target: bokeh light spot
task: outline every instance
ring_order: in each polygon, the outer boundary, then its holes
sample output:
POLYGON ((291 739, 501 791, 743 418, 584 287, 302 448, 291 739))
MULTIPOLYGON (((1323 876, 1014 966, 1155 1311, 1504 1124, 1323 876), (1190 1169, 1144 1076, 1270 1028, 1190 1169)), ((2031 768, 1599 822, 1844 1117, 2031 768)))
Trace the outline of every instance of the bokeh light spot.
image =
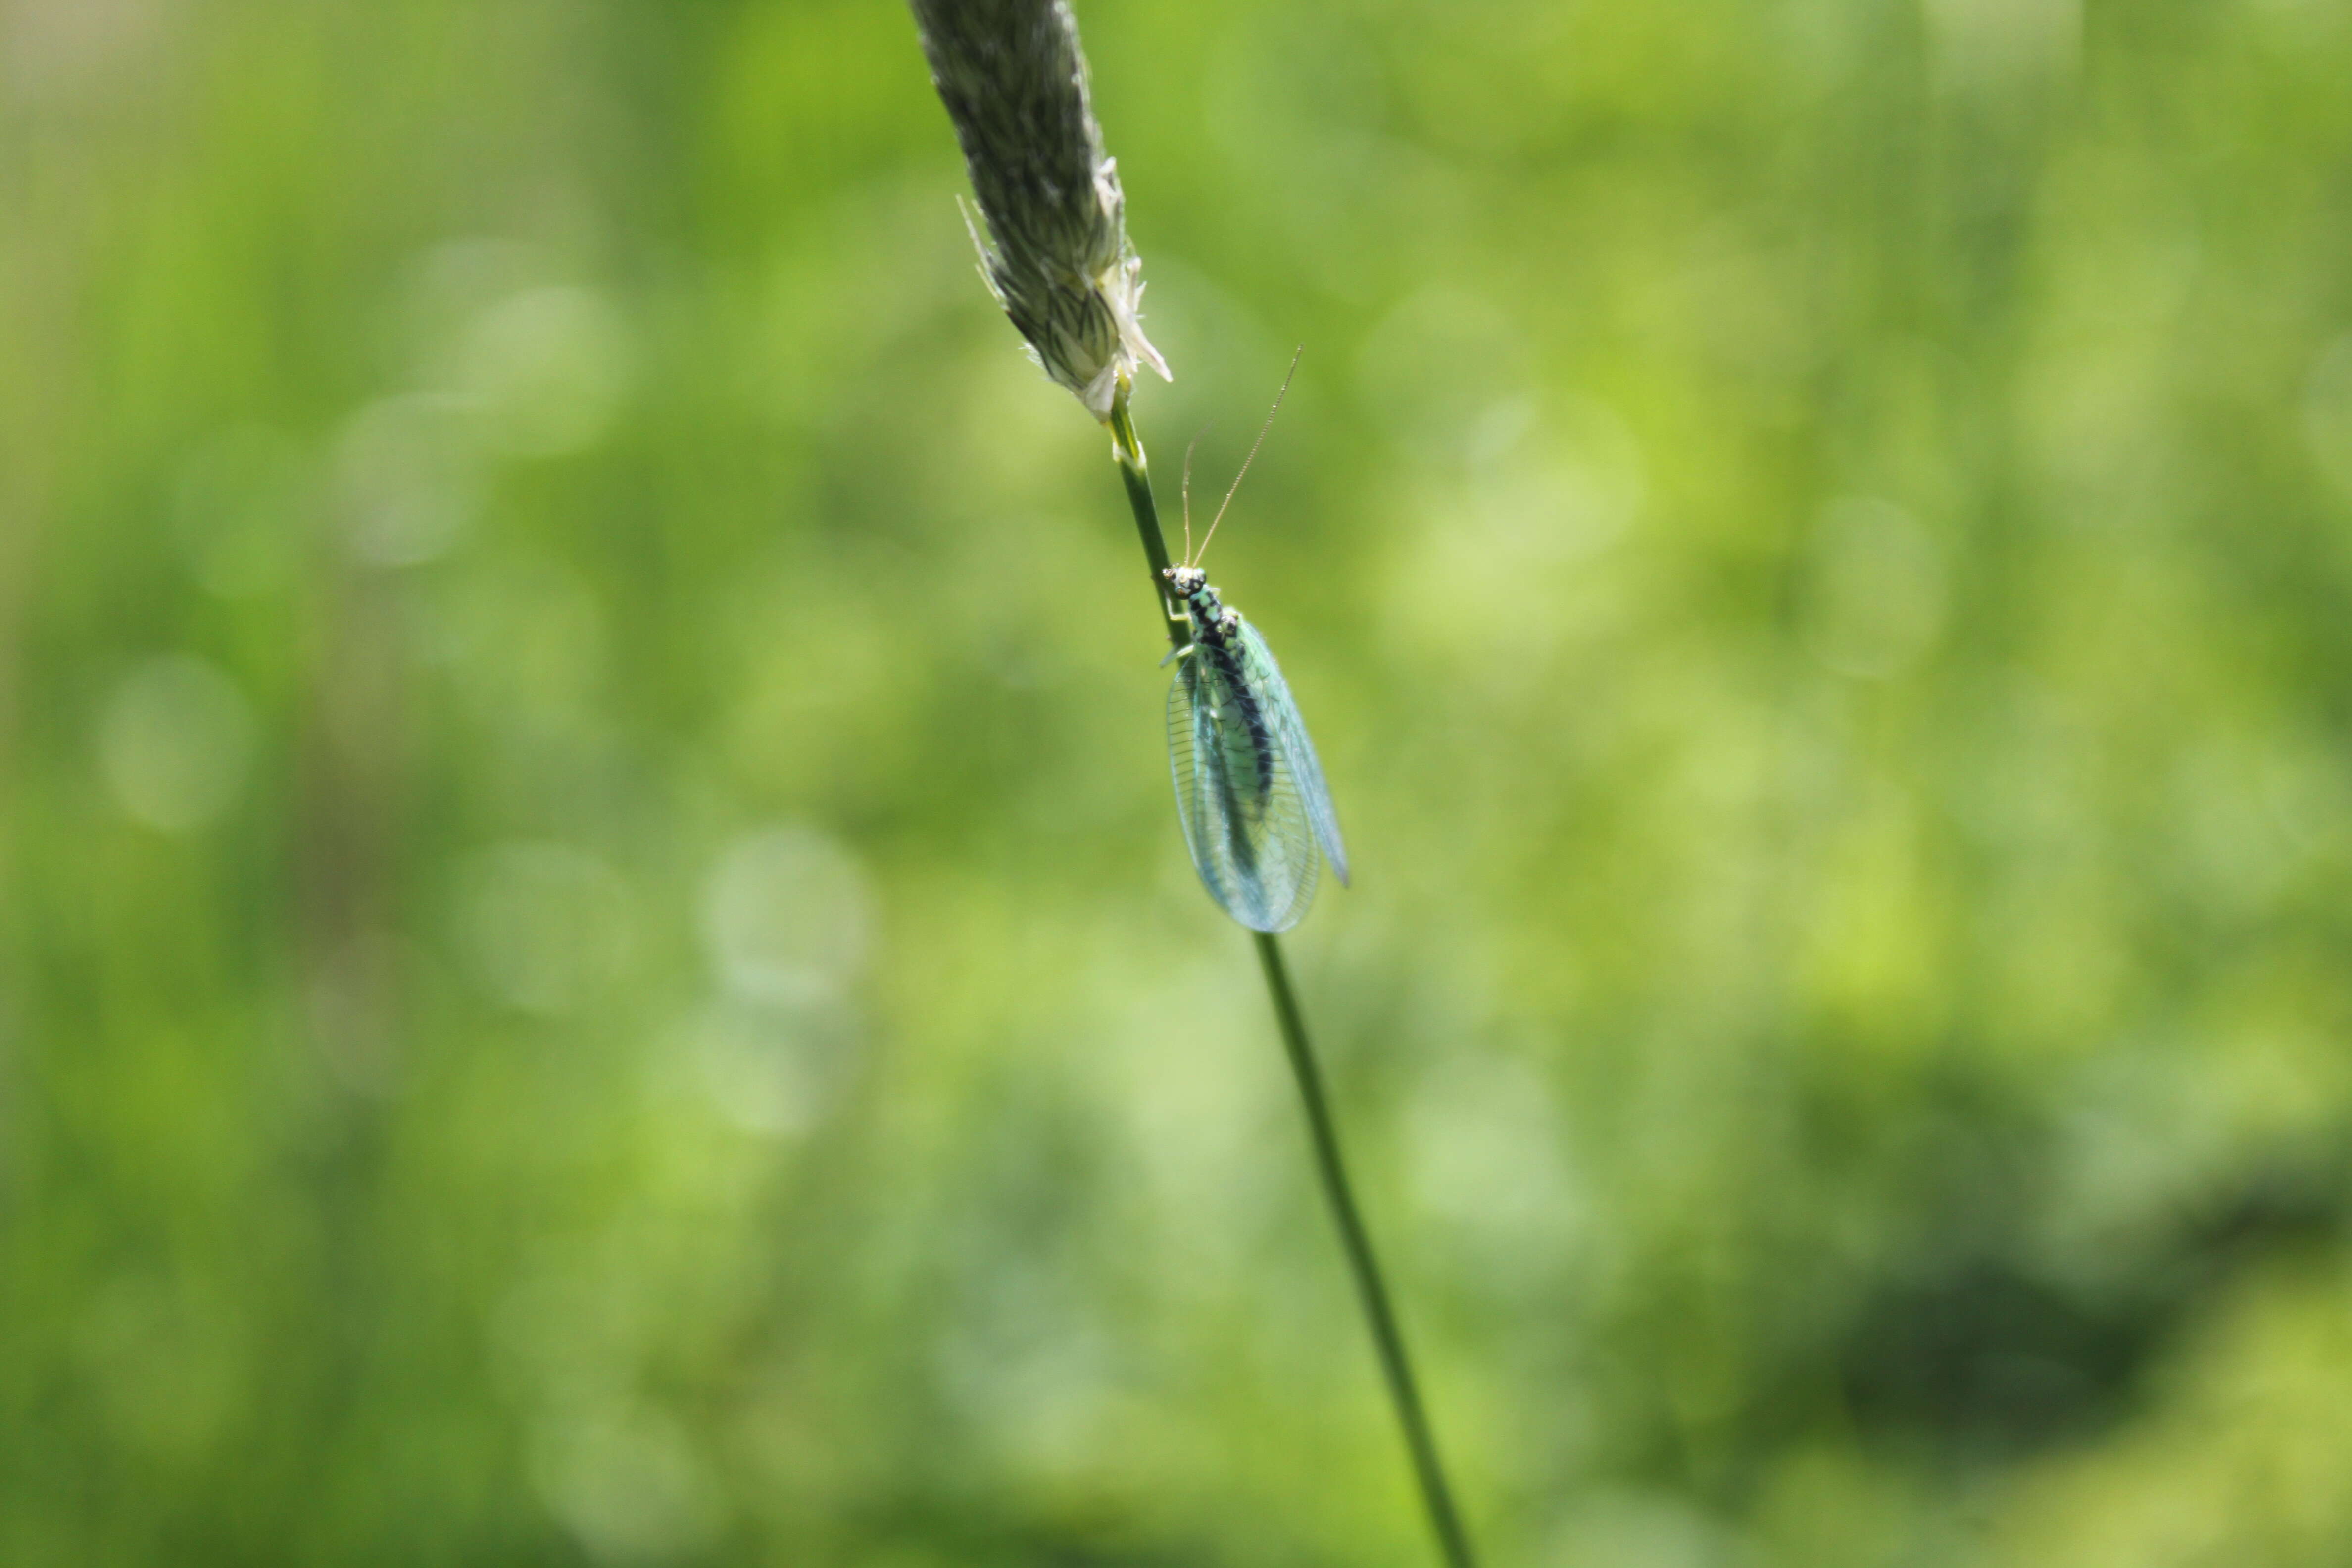
POLYGON ((498 452, 519 457, 548 458, 585 450, 605 433, 619 405, 624 387, 625 360, 624 332, 613 309, 601 296, 582 287, 554 286, 525 289, 490 305, 475 317, 464 335, 457 365, 459 391, 481 415, 485 442, 498 452))
POLYGON ((604 859, 570 845, 550 842, 517 842, 494 847, 478 854, 461 872, 457 934, 477 977, 499 999, 520 1010, 546 1015, 572 1013, 614 980, 634 950, 635 901, 625 881, 604 859))
POLYGON ((872 898, 865 870, 839 843, 814 829, 794 826, 748 834, 729 847, 706 881, 702 900, 702 931, 712 963, 727 990, 748 1000, 791 1005, 826 1001, 840 995, 863 968, 870 935, 872 898))
POLYGON ((99 727, 99 752, 103 776, 119 806, 149 826, 170 832, 191 831, 218 817, 235 800, 248 773, 257 725, 249 704, 228 678, 207 661, 175 654, 145 664, 119 683, 104 706, 99 727))
POLYGON ((616 1409, 543 1425, 531 1449, 533 1479, 550 1510, 600 1562, 635 1563, 662 1559, 705 1543, 715 1527, 710 1489, 686 1435, 674 1421, 650 1410, 616 1409))
POLYGON ((335 468, 337 494, 352 550, 361 560, 382 566, 411 566, 445 555, 470 522, 479 504, 479 462, 461 404, 445 395, 412 395, 381 400, 363 408, 346 424, 337 444, 335 468))

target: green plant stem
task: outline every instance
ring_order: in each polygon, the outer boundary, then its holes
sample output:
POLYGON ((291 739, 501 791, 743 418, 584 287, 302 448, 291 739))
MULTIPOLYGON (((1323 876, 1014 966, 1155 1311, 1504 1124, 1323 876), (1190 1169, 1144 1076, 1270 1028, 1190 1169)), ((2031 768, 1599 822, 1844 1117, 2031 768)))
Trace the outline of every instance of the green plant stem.
POLYGON ((1453 1568, 1475 1568, 1475 1560, 1443 1468, 1435 1441, 1376 1256, 1356 1205, 1318 1065, 1313 1054, 1277 940, 1268 933, 1253 934, 1308 1123, 1317 1165, 1377 1348, 1389 1391, 1404 1434, 1427 1511, 1445 1561, 1453 1568))
MULTIPOLYGON (((1447 1568, 1475 1568, 1475 1558, 1451 1491, 1394 1310, 1348 1175, 1335 1120, 1277 939, 1269 933, 1252 933, 1305 1112, 1317 1168, 1375 1345, 1387 1387, 1404 1436, 1424 1506, 1447 1568)), ((1171 614, 1164 588, 1169 560, 1141 446, 1123 387, 1114 404, 1109 423, 1115 451, 1153 577, 1154 595, 1174 649, 1190 646, 1189 623, 1171 614)))
POLYGON ((1167 595, 1167 572, 1171 564, 1151 489, 1145 453, 1132 420, 1127 391, 1123 386, 1114 401, 1109 425, 1113 437, 1114 449, 1151 574, 1153 594, 1173 650, 1180 652, 1190 645, 1190 622, 1172 611, 1167 595))

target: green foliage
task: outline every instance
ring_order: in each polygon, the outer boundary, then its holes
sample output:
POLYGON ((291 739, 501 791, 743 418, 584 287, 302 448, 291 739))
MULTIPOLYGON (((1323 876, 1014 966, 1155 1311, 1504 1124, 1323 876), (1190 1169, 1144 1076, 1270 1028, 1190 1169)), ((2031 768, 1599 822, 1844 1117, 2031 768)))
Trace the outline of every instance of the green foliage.
MULTIPOLYGON (((903 8, 856 1, 32 4, 0 22, 0 1554, 25 1565, 173 1563, 1422 1563, 1429 1550, 1306 1159, 1247 944, 1192 885, 1165 785, 1158 639, 1105 437, 1026 361, 971 270, 960 159, 903 8)), ((1202 423, 1202 472, 1230 473, 1297 341, 1301 373, 1212 565, 1279 649, 1322 753, 1356 865, 1289 947, 1465 1503, 1496 1564, 2334 1564, 2352 1552, 2352 19, 2325 0, 1204 5, 1081 14, 1171 385, 1138 390, 1161 472, 1202 423)))

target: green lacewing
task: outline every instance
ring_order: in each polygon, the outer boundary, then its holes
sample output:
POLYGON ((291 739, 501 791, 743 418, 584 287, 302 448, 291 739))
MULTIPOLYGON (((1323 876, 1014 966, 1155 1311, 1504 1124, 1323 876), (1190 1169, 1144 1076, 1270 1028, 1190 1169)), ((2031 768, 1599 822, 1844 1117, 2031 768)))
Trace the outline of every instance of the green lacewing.
POLYGON ((1347 857, 1323 773, 1302 717, 1269 646, 1238 611, 1223 602, 1198 563, 1258 448, 1255 444, 1196 553, 1190 548, 1188 450, 1184 481, 1187 560, 1163 574, 1190 626, 1192 644, 1179 653, 1167 706, 1171 769, 1182 833, 1196 870, 1212 898, 1236 921, 1255 931, 1280 932, 1297 923, 1313 900, 1320 859, 1328 858, 1343 886, 1349 879, 1347 857))

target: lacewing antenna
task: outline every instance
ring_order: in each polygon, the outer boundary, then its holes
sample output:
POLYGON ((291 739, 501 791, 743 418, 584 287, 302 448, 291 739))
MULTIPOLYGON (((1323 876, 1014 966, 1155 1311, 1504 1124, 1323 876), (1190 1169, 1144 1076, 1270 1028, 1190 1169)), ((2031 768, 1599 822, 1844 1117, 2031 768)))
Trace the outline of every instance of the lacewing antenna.
POLYGON ((1181 491, 1185 550, 1181 563, 1188 567, 1193 565, 1189 505, 1190 479, 1194 455, 1199 440, 1212 426, 1202 426, 1188 444, 1181 473, 1181 491))
MULTIPOLYGON (((1208 545, 1262 444, 1291 382, 1303 350, 1302 344, 1295 351, 1293 360, 1258 435, 1201 543, 1199 556, 1187 563, 1197 565, 1199 558, 1204 558, 1208 545)), ((1189 509, 1186 521, 1188 554, 1190 551, 1189 509)))

